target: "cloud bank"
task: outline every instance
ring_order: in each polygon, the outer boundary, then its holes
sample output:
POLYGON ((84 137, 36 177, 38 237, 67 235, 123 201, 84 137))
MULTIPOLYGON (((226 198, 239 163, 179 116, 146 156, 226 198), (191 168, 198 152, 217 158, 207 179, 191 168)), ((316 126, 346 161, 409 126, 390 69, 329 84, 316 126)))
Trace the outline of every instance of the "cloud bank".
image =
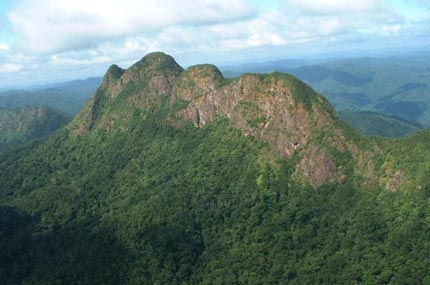
MULTIPOLYGON (((402 0, 367 0, 355 1, 333 0, 281 0, 269 8, 257 1, 235 0, 184 0, 179 2, 174 0, 73 0, 19 0, 5 13, 7 24, 0 28, 0 72, 4 75, 20 74, 22 80, 39 70, 44 70, 46 79, 55 72, 62 72, 65 78, 78 70, 83 74, 99 72, 112 63, 129 64, 151 51, 160 50, 170 53, 187 63, 202 61, 220 62, 241 59, 263 58, 268 56, 299 56, 309 52, 316 53, 323 50, 347 49, 351 47, 399 44, 403 43, 420 44, 429 38, 430 6, 429 0, 406 1, 402 0), (14 38, 8 42, 2 42, 2 38, 14 38)), ((32 80, 43 80, 43 75, 31 76, 32 80)), ((9 79, 0 80, 0 86, 9 79)))

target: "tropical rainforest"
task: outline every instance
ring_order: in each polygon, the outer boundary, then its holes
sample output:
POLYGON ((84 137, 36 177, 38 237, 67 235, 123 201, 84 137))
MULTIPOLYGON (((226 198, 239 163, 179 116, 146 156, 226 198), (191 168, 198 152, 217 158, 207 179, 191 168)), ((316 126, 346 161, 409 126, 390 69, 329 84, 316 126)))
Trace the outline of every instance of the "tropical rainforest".
POLYGON ((430 162, 430 133, 422 130, 405 139, 386 139, 361 135, 341 120, 326 99, 295 77, 283 73, 247 74, 235 79, 225 79, 215 66, 199 65, 183 70, 172 57, 162 53, 151 53, 126 70, 114 65, 107 72, 100 87, 79 114, 67 125, 47 138, 18 145, 0 153, 0 279, 2 284, 430 284, 430 162))

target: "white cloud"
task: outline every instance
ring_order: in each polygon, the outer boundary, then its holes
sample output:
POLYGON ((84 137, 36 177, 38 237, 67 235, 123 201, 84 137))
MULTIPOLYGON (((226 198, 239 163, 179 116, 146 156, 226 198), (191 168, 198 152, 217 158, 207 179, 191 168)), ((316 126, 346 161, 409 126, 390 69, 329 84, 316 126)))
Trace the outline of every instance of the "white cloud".
POLYGON ((380 6, 381 1, 371 0, 359 0, 355 1, 349 0, 291 0, 287 2, 287 6, 292 9, 307 14, 314 14, 318 15, 325 14, 336 14, 340 13, 351 12, 355 13, 360 12, 372 11, 376 9, 380 6))
MULTIPOLYGON (((285 56, 287 50, 293 55, 314 52, 323 47, 334 50, 340 47, 346 49, 358 42, 364 47, 376 39, 404 38, 416 39, 428 34, 429 21, 408 21, 412 14, 404 12, 399 7, 389 6, 390 0, 281 0, 278 6, 258 10, 246 0, 155 0, 20 0, 7 14, 9 31, 13 31, 13 39, 5 44, 0 44, 1 84, 9 83, 5 73, 14 71, 12 78, 22 75, 22 80, 36 80, 63 76, 73 74, 77 77, 101 74, 108 65, 115 63, 125 67, 152 51, 161 50, 191 64, 207 61, 235 60, 246 55, 252 60, 260 56, 285 56), (87 73, 78 73, 77 70, 86 70, 87 73)), ((415 3, 428 3, 429 0, 410 0, 415 3)), ((2 40, 11 38, 4 35, 2 40)))
POLYGON ((0 73, 12 73, 17 72, 21 70, 22 70, 23 66, 22 66, 18 64, 7 63, 3 64, 0 64, 0 73))
POLYGON ((243 19, 254 14, 253 8, 244 0, 207 0, 201 1, 189 0, 185 1, 169 0, 149 0, 145 1, 135 0, 91 0, 23 0, 7 14, 20 44, 20 48, 39 53, 53 52, 92 47, 98 44, 100 40, 110 40, 120 37, 128 36, 145 32, 155 32, 160 29, 175 25, 206 25, 218 22, 233 21, 243 19))
POLYGON ((89 65, 108 62, 110 61, 110 58, 105 56, 101 56, 95 55, 88 58, 76 58, 64 56, 54 55, 52 56, 51 57, 50 62, 53 66, 62 65, 69 65, 73 66, 80 65, 89 65))
POLYGON ((395 35, 400 33, 402 29, 402 26, 400 25, 383 25, 380 29, 381 34, 386 35, 395 35))

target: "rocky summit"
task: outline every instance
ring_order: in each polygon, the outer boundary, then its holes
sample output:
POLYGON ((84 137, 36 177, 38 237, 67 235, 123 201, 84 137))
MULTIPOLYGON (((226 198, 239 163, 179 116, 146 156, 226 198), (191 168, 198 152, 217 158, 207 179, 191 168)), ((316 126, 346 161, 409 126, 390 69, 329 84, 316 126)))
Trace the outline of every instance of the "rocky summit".
POLYGON ((246 74, 236 79, 225 79, 217 67, 213 65, 205 64, 192 66, 185 70, 170 56, 159 51, 147 55, 128 69, 124 70, 115 65, 110 67, 104 77, 103 84, 81 114, 74 121, 70 127, 75 135, 82 135, 94 128, 110 131, 117 129, 125 132, 127 128, 127 119, 131 114, 130 110, 135 109, 146 111, 160 104, 165 104, 172 112, 168 116, 168 120, 174 125, 183 120, 188 120, 200 129, 207 124, 221 118, 227 119, 233 127, 257 140, 267 143, 276 154, 283 158, 293 158, 296 162, 294 177, 317 188, 326 182, 341 183, 345 180, 347 169, 336 162, 336 156, 349 156, 354 163, 354 174, 363 178, 362 183, 369 186, 384 185, 393 190, 398 189, 402 184, 404 177, 402 169, 390 168, 382 175, 375 175, 373 157, 380 153, 377 145, 364 152, 356 143, 349 127, 340 121, 328 101, 305 84, 291 75, 279 73, 265 74, 246 74))

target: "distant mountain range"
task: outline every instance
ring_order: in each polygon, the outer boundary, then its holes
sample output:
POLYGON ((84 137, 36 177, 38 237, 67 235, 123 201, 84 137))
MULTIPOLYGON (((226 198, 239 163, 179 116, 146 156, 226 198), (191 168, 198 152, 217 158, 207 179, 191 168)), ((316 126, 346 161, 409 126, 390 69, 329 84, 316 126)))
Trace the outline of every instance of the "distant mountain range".
POLYGON ((399 138, 411 135, 423 129, 423 127, 420 123, 412 122, 402 118, 394 116, 384 115, 376 112, 366 111, 362 111, 342 110, 337 112, 341 119, 342 119, 363 134, 393 138, 399 138))
POLYGON ((100 85, 102 79, 96 77, 83 80, 78 80, 54 84, 47 86, 42 86, 29 90, 16 90, 0 92, 0 107, 17 109, 29 106, 37 107, 45 105, 73 116, 80 111, 89 97, 93 95, 96 90, 100 85))

